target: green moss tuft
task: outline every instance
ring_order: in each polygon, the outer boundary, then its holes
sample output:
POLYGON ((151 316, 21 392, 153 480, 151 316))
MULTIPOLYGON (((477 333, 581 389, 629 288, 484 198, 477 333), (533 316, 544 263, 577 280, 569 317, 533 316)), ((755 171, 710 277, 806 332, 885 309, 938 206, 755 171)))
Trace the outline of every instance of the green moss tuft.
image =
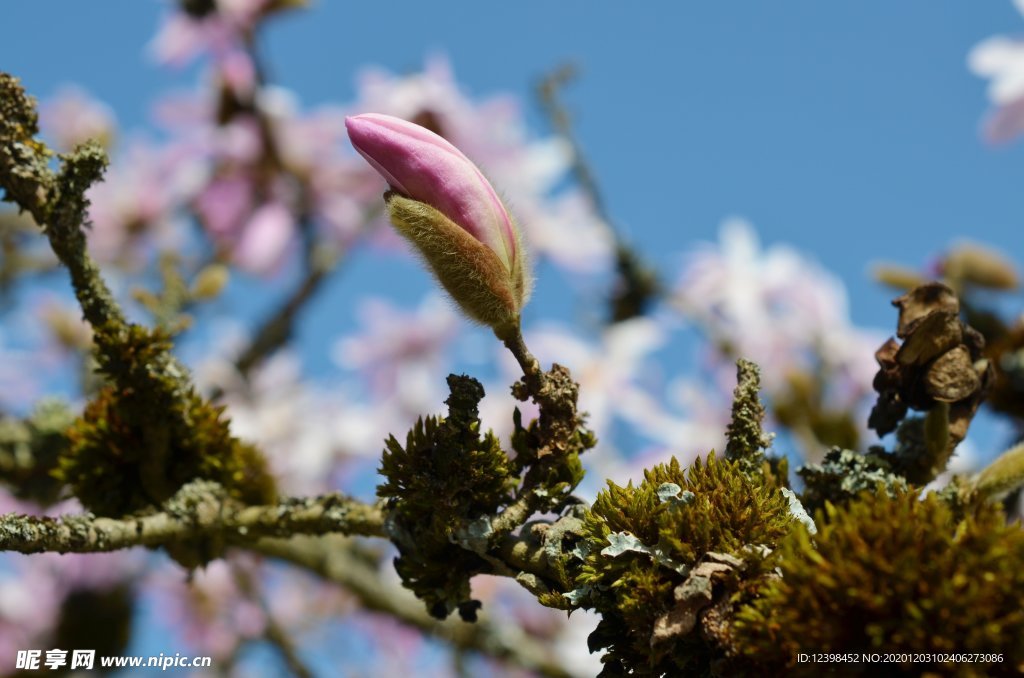
POLYGON ((24 420, 7 417, 0 418, 0 479, 8 484, 10 489, 17 497, 48 505, 59 500, 63 484, 53 477, 53 472, 68 446, 66 431, 75 420, 75 416, 65 403, 57 400, 46 399, 39 402, 30 416, 24 420))
POLYGON ((119 516, 164 503, 185 483, 200 478, 219 482, 234 498, 246 503, 268 503, 275 498, 274 484, 262 456, 253 448, 230 435, 229 424, 222 416, 223 408, 214 406, 199 396, 170 359, 170 343, 162 332, 134 325, 116 339, 119 350, 108 356, 101 355, 100 368, 110 383, 101 389, 69 431, 70 445, 62 457, 56 474, 70 485, 85 507, 98 515, 119 516))
POLYGON ((583 541, 578 549, 585 557, 573 596, 579 598, 582 606, 598 610, 603 619, 590 640, 591 649, 605 648, 605 675, 679 675, 685 671, 706 672, 720 650, 705 634, 672 628, 673 620, 686 614, 695 599, 693 591, 703 586, 707 593, 706 602, 692 608, 694 617, 715 598, 726 601, 725 590, 735 589, 738 580, 760 575, 765 567, 764 548, 771 549, 790 529, 794 521, 778 481, 770 472, 754 479, 743 470, 743 462, 721 459, 712 454, 703 463, 698 459, 687 472, 675 461, 649 469, 639 486, 608 484, 584 518, 583 541))
POLYGON ((816 675, 821 667, 795 664, 796 652, 958 652, 1003 653, 1003 662, 977 665, 919 663, 888 667, 907 676, 929 672, 947 675, 1017 675, 1024 667, 1024 552, 1024 533, 1018 525, 1006 525, 999 507, 974 503, 959 521, 945 500, 933 494, 921 499, 917 491, 898 491, 892 496, 881 489, 874 494, 866 493, 842 507, 827 506, 818 516, 819 533, 813 537, 801 529, 784 541, 777 554, 781 575, 762 578, 757 594, 738 611, 730 632, 737 653, 751 661, 760 672, 816 675))
MULTIPOLYGON (((470 599, 469 579, 475 574, 489 570, 489 564, 477 554, 454 543, 455 530, 464 525, 473 529, 474 520, 494 513, 513 499, 519 477, 512 472, 512 465, 493 433, 480 434, 478 405, 484 394, 482 386, 471 377, 450 375, 448 381, 451 394, 447 401, 450 416, 443 418, 428 417, 419 421, 409 433, 404 446, 393 436, 386 443, 380 472, 387 479, 378 489, 378 496, 389 500, 389 530, 401 553, 395 565, 406 586, 425 602, 432 615, 443 619, 457 609, 464 618, 473 619, 479 603, 470 599)), ((481 524, 478 538, 487 539, 486 527, 481 524)))

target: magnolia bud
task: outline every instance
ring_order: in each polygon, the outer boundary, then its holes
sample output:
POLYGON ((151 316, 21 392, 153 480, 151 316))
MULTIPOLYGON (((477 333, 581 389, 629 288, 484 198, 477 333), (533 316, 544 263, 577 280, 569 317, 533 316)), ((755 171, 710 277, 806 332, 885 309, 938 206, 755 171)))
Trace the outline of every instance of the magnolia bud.
POLYGON ((420 126, 394 117, 377 114, 364 114, 345 119, 352 145, 393 188, 385 196, 391 220, 398 231, 415 246, 442 285, 469 316, 502 334, 518 325, 520 312, 529 294, 529 275, 518 228, 494 189, 475 165, 444 138, 420 126))

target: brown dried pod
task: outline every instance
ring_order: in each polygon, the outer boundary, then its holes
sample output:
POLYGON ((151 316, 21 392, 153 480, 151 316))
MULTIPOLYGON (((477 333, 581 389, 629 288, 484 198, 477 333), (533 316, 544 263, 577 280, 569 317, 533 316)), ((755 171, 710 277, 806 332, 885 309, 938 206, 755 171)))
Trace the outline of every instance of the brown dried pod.
POLYGON ((958 315, 960 308, 959 301, 955 293, 947 286, 938 282, 932 282, 918 287, 894 300, 892 304, 900 309, 898 324, 897 335, 901 339, 906 337, 914 323, 931 314, 940 311, 958 315))
POLYGON ((961 345, 949 350, 932 362, 925 375, 925 388, 927 393, 937 401, 951 403, 959 401, 969 397, 980 389, 981 381, 967 348, 961 345))
POLYGON ((879 395, 868 424, 882 436, 895 430, 909 409, 929 412, 940 403, 949 404, 948 418, 943 418, 943 430, 948 429, 949 453, 961 441, 982 398, 990 373, 988 362, 983 359, 984 339, 978 332, 961 321, 959 315, 960 304, 954 292, 945 285, 935 282, 920 286, 893 301, 900 311, 897 335, 904 340, 901 344, 891 337, 875 352, 879 368, 873 384, 879 395))

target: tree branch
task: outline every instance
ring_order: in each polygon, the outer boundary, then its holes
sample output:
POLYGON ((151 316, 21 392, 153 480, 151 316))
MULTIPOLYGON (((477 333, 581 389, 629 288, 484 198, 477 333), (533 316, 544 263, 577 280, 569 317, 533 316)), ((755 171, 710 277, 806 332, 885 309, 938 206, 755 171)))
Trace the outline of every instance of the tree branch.
POLYGON ((572 121, 568 111, 559 97, 560 89, 577 77, 577 69, 571 64, 565 64, 555 69, 541 80, 537 86, 539 100, 555 131, 568 142, 572 152, 572 170, 579 184, 588 197, 602 224, 615 246, 617 281, 612 293, 610 324, 623 321, 644 314, 662 292, 662 286, 657 273, 626 240, 609 214, 594 173, 583 152, 582 147, 573 129, 572 121))
POLYGON ((119 519, 96 517, 89 514, 51 518, 9 514, 0 516, 0 551, 79 553, 105 552, 140 546, 160 546, 204 536, 220 536, 230 543, 245 544, 261 537, 335 533, 370 536, 383 536, 383 516, 378 506, 366 504, 336 493, 310 498, 290 498, 273 505, 243 506, 229 499, 218 484, 200 480, 185 485, 165 504, 162 512, 140 517, 119 519))
POLYGON ((240 589, 249 599, 260 607, 265 617, 266 623, 263 638, 278 650, 291 673, 297 678, 313 678, 314 674, 306 664, 299 652, 295 642, 288 630, 282 627, 275 618, 266 599, 260 589, 260 585, 250 573, 235 565, 232 569, 235 580, 240 589))
POLYGON ((430 616, 421 602, 406 590, 387 585, 372 566, 353 556, 342 539, 336 536, 320 537, 299 536, 292 539, 262 539, 250 548, 260 553, 309 569, 325 579, 341 585, 358 597, 365 609, 390 615, 406 624, 452 644, 457 649, 476 651, 535 671, 544 676, 555 677, 569 676, 547 648, 516 627, 508 625, 497 626, 486 618, 473 624, 452 619, 442 622, 430 616))
POLYGON ((236 366, 241 375, 246 375, 266 357, 287 343, 292 337, 296 318, 303 307, 316 293, 331 272, 335 269, 336 263, 332 261, 316 262, 314 257, 310 262, 308 271, 299 285, 274 313, 265 319, 255 333, 253 339, 236 361, 236 366))
POLYGON ((100 179, 107 163, 106 155, 96 143, 89 143, 79 147, 72 153, 61 157, 62 163, 60 172, 55 174, 48 166, 53 153, 37 139, 38 125, 34 99, 25 93, 17 78, 4 72, 0 73, 0 180, 6 198, 31 214, 36 223, 42 225, 56 255, 69 270, 74 288, 86 319, 96 328, 108 324, 123 327, 127 322, 102 279, 95 264, 86 252, 85 235, 82 229, 88 205, 85 193, 91 185, 100 179))

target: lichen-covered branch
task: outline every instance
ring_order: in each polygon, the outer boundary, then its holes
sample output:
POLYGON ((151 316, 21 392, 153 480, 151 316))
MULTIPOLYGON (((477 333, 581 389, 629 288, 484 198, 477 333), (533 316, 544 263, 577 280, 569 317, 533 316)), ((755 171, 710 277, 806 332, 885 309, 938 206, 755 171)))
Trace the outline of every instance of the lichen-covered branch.
POLYGON ((101 178, 107 163, 106 155, 97 144, 87 144, 64 156, 58 173, 50 169, 49 162, 54 153, 35 137, 38 133, 38 119, 34 99, 27 94, 14 76, 0 71, 0 185, 4 190, 4 198, 30 213, 36 222, 42 225, 56 255, 69 270, 74 288, 86 318, 94 327, 110 324, 125 326, 125 319, 99 274, 98 268, 86 252, 83 226, 88 203, 85 194, 89 187, 101 178))
POLYGON ((726 434, 728 440, 725 451, 726 458, 738 462, 743 470, 749 474, 759 472, 764 458, 764 451, 770 447, 773 436, 764 432, 762 426, 765 416, 765 409, 759 399, 760 371, 757 365, 748 360, 741 358, 737 362, 737 385, 734 392, 731 421, 727 429, 726 434))
MULTIPOLYGON (((572 467, 578 464, 578 454, 594 446, 596 441, 591 432, 585 429, 583 418, 577 410, 579 386, 573 379, 568 369, 555 363, 547 373, 541 370, 539 362, 528 349, 518 327, 513 334, 501 338, 520 364, 524 374, 523 380, 513 386, 513 395, 523 401, 532 398, 539 406, 540 416, 530 430, 529 445, 531 458, 536 460, 530 466, 524 478, 522 489, 515 502, 505 508, 491 523, 492 542, 511 532, 524 523, 535 513, 552 508, 551 501, 556 498, 543 480, 550 478, 557 467, 562 466, 572 474, 572 467)), ((573 488, 582 478, 582 468, 579 468, 579 477, 572 484, 573 488)))
POLYGON ((250 504, 268 503, 275 498, 274 484, 258 451, 234 438, 220 412, 196 393, 186 368, 175 359, 167 332, 127 323, 86 249, 87 189, 100 178, 107 159, 97 144, 87 144, 62 157, 61 171, 54 173, 47 164, 52 152, 34 136, 39 132, 35 104, 13 76, 0 74, 0 182, 6 198, 31 213, 44 230, 55 253, 67 269, 85 318, 93 326, 98 366, 108 383, 91 401, 69 435, 71 443, 55 474, 70 486, 86 508, 100 515, 116 516, 143 511, 166 501, 185 483, 200 477, 220 482, 234 498, 250 504))
POLYGON ((89 514, 52 518, 9 514, 0 516, 0 551, 79 553, 107 552, 138 546, 162 546, 204 537, 218 537, 229 543, 249 543, 261 537, 335 533, 370 536, 383 536, 383 516, 378 506, 361 503, 338 493, 311 498, 286 499, 272 505, 244 506, 230 499, 220 486, 210 481, 195 481, 182 487, 160 512, 144 516, 118 519, 93 516, 89 514))

